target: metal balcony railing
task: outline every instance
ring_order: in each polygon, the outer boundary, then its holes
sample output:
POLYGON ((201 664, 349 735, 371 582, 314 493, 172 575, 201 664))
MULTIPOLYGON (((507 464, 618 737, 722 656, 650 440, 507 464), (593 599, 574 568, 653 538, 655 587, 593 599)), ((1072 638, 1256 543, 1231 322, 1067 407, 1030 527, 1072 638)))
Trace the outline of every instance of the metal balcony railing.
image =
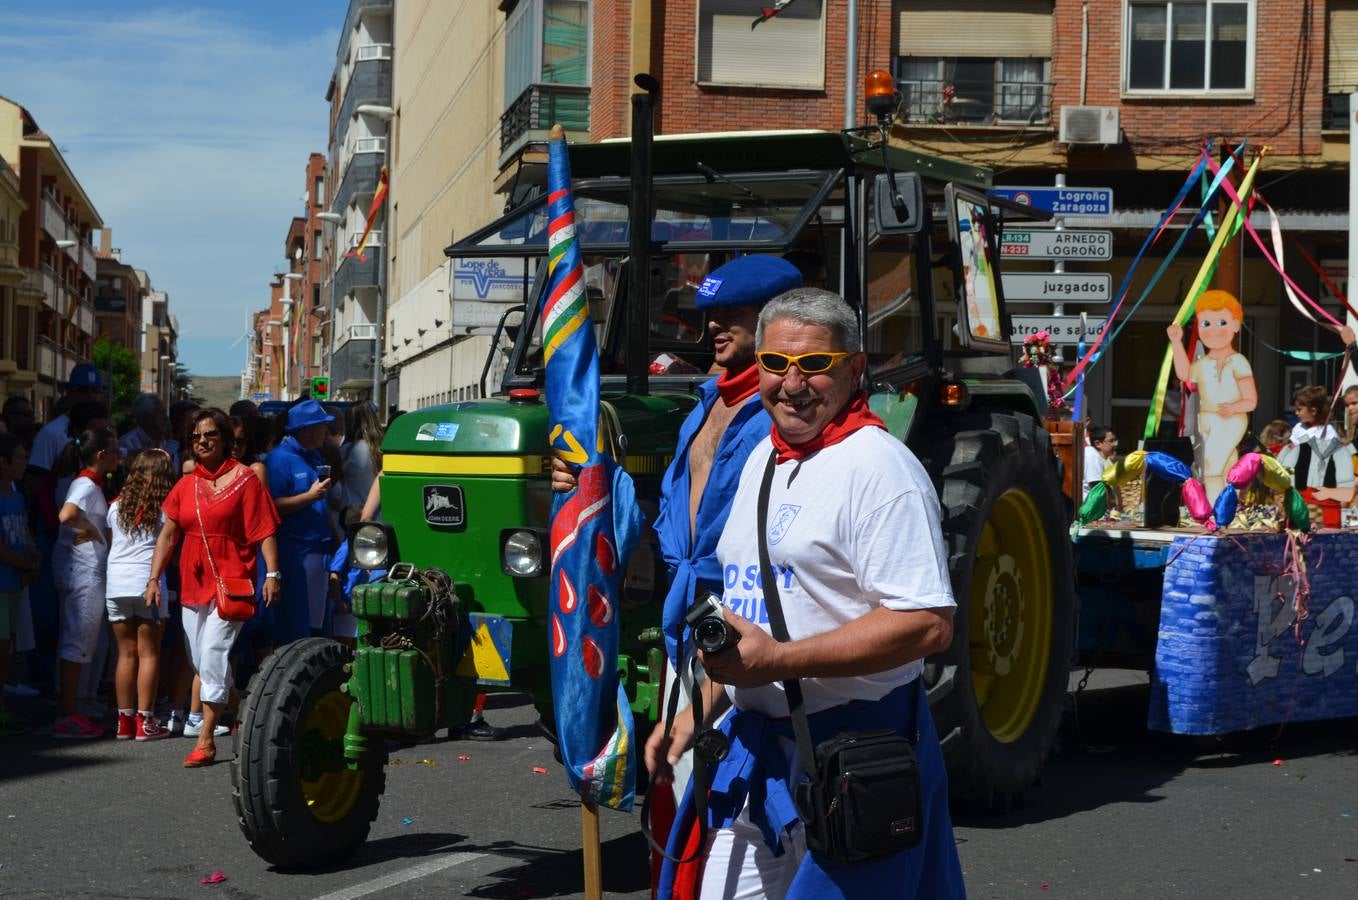
POLYGON ((919 124, 954 124, 993 125, 997 124, 1044 125, 1050 122, 1051 82, 987 80, 980 82, 929 80, 903 80, 898 85, 902 95, 902 112, 907 122, 919 124))
POLYGON ((567 130, 585 131, 589 128, 590 90, 588 86, 542 84, 534 84, 525 89, 510 105, 500 119, 500 151, 502 155, 508 152, 525 133, 532 131, 545 131, 555 124, 560 124, 567 130))
POLYGON ((379 60, 392 58, 392 45, 388 43, 374 43, 362 45, 356 48, 355 61, 379 60))

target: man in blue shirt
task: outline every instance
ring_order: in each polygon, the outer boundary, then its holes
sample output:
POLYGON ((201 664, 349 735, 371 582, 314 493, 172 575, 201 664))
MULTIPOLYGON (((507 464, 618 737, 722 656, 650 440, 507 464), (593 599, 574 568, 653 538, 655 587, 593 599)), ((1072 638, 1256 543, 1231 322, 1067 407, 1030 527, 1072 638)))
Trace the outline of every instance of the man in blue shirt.
POLYGON ((268 486, 281 518, 277 534, 282 581, 281 600, 270 609, 273 619, 268 623, 270 642, 278 647, 306 636, 324 634, 327 615, 327 550, 332 538, 325 500, 331 481, 329 474, 317 470, 324 463, 318 449, 324 441, 328 425, 333 419, 316 400, 307 399, 295 404, 288 412, 285 438, 267 457, 268 486))

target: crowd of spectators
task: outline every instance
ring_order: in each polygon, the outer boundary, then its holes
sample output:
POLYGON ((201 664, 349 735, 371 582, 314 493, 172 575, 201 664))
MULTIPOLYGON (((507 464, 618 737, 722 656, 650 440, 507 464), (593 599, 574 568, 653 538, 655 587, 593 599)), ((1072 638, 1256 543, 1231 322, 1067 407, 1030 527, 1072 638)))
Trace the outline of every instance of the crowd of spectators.
POLYGON ((348 613, 343 525, 358 519, 373 494, 381 465, 382 425, 370 404, 326 405, 306 398, 269 417, 246 399, 223 411, 180 400, 167 408, 157 395, 141 394, 122 417, 110 414, 103 377, 92 365, 77 365, 46 423, 40 423, 28 396, 8 397, 0 413, 0 684, 0 738, 39 729, 57 738, 149 741, 181 734, 196 739, 184 765, 207 766, 215 760, 215 739, 230 731, 241 691, 267 654, 287 643, 316 634, 353 642, 357 622, 348 613), (219 615, 217 597, 222 585, 254 585, 254 614, 242 620, 219 615), (23 721, 5 700, 22 697, 33 722, 23 721), (45 719, 43 699, 54 705, 49 723, 45 719))

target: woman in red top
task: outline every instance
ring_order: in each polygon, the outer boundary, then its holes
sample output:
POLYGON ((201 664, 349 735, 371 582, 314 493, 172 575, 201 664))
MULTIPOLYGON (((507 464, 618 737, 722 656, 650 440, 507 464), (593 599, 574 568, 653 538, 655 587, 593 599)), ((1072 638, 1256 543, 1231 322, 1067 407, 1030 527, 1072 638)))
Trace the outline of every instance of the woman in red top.
POLYGON ((279 594, 277 549, 274 535, 279 519, 270 494, 248 468, 231 458, 228 450, 233 433, 228 418, 221 410, 207 409, 195 414, 189 432, 195 466, 192 474, 179 480, 163 503, 165 522, 157 541, 146 597, 148 603, 159 603, 159 578, 182 532, 184 539, 180 554, 180 598, 186 642, 194 670, 200 676, 204 716, 198 742, 183 762, 186 767, 206 766, 215 761, 214 729, 228 695, 230 677, 228 654, 244 622, 221 620, 216 611, 217 578, 254 578, 257 546, 263 553, 268 572, 264 584, 264 603, 271 607, 279 594))

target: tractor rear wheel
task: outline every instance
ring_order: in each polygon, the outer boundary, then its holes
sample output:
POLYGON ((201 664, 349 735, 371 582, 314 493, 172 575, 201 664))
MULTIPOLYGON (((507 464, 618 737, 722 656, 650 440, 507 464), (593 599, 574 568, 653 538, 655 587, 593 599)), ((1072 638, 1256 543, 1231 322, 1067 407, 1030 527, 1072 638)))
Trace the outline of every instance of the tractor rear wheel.
POLYGON ((325 638, 311 638, 287 645, 273 653, 252 680, 236 737, 235 757, 231 765, 232 795, 239 823, 252 849, 269 863, 284 868, 313 868, 348 858, 366 838, 377 812, 385 781, 386 749, 381 738, 373 738, 358 770, 348 768, 342 748, 352 699, 340 689, 347 679, 343 667, 353 659, 350 649, 325 638))
POLYGON ((1033 782, 1056 740, 1067 689, 1076 610, 1072 557, 1058 464, 1045 429, 1029 415, 993 411, 940 422, 926 446, 926 462, 939 488, 945 543, 957 606, 950 650, 926 660, 925 679, 954 794, 1003 805, 1033 782))

